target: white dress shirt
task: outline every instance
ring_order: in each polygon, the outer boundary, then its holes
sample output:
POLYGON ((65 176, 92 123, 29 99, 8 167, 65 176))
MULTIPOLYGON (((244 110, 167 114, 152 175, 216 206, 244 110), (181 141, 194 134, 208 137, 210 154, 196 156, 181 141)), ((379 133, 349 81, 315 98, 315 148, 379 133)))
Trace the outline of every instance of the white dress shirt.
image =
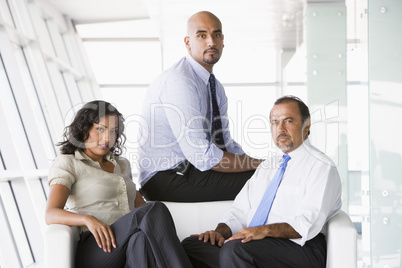
MULTIPOLYGON (((110 225, 134 209, 134 205, 136 194, 136 187, 132 179, 131 168, 128 160, 123 157, 119 157, 113 156, 110 152, 104 157, 109 161, 115 165, 114 172, 110 173, 103 170, 100 166, 98 162, 94 161, 81 151, 77 150, 74 154, 62 154, 56 157, 49 170, 48 181, 49 186, 56 184, 61 184, 67 187, 71 191, 66 203, 66 210, 80 214, 88 214, 94 216, 99 220, 110 225)), ((82 226, 80 230, 83 232, 88 230, 86 226, 82 226)))
MULTIPOLYGON (((212 108, 209 85, 209 79, 210 73, 191 57, 187 55, 162 74, 150 85, 142 108, 141 119, 145 120, 141 123, 138 136, 140 146, 138 150, 139 157, 137 161, 140 170, 139 181, 142 187, 156 172, 174 168, 184 161, 187 160, 198 169, 202 171, 208 170, 220 162, 224 152, 211 142, 211 130, 212 108)), ((229 121, 227 115, 228 104, 224 89, 220 82, 216 79, 216 86, 217 100, 221 117, 223 134, 227 151, 236 154, 244 154, 243 148, 231 138, 229 130, 229 121)))
MULTIPOLYGON (((300 234, 301 238, 291 240, 302 246, 309 240, 313 238, 321 232, 326 234, 326 224, 329 219, 337 214, 341 207, 341 182, 335 165, 327 156, 311 145, 308 139, 299 148, 289 153, 290 159, 273 203, 271 210, 267 219, 266 224, 278 223, 287 223, 294 228, 294 230, 300 234)), ((268 186, 279 167, 282 157, 280 158, 268 159, 262 163, 234 200, 232 207, 222 217, 220 222, 225 223, 230 227, 233 235, 237 233, 242 227, 248 227, 268 186)))

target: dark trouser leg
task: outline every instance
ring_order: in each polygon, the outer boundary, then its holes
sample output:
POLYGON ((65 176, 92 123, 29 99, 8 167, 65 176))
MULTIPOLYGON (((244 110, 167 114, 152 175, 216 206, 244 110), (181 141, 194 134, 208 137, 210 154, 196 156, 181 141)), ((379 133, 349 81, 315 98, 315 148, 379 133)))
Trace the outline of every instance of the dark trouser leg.
POLYGON ((237 173, 228 173, 218 172, 210 170, 202 172, 191 165, 183 175, 176 174, 176 170, 161 171, 154 175, 140 190, 144 197, 148 200, 168 201, 179 202, 197 202, 208 201, 229 200, 233 200, 247 181, 254 173, 254 171, 241 172, 237 173))
POLYGON ((136 267, 146 268, 153 267, 157 267, 155 259, 150 245, 147 238, 143 232, 139 231, 131 236, 127 248, 126 261, 125 268, 136 267))
POLYGON ((326 244, 324 235, 320 234, 309 241, 302 247, 295 243, 287 239, 267 238, 260 240, 254 240, 243 244, 240 239, 228 242, 221 248, 220 255, 220 268, 233 268, 237 267, 241 268, 252 267, 293 267, 314 268, 325 267, 326 263, 326 244))
POLYGON ((197 237, 188 237, 181 242, 194 268, 204 268, 208 267, 219 268, 219 256, 220 248, 209 243, 204 243, 203 241, 199 241, 197 237))
MULTIPOLYGON (((145 255, 152 253, 156 263, 156 267, 192 267, 177 237, 172 217, 165 205, 159 202, 150 202, 134 210, 111 225, 113 231, 116 239, 117 249, 112 248, 112 253, 104 253, 102 249, 99 249, 91 233, 87 232, 82 235, 77 248, 76 259, 76 267, 124 267, 126 260, 126 255, 137 254, 142 251, 145 255), (139 235, 147 241, 142 244, 140 239, 136 239, 139 243, 133 243, 132 247, 128 248, 129 240, 137 233, 141 232, 145 235, 139 235)), ((152 256, 142 257, 152 259, 152 256)))

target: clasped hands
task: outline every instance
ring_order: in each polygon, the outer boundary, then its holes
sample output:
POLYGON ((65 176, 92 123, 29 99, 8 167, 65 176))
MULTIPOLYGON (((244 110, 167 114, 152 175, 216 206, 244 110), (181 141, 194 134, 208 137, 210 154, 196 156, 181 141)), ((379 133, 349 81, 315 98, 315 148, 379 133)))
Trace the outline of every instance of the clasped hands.
POLYGON ((225 240, 221 233, 218 232, 213 230, 207 231, 198 235, 190 235, 193 236, 198 236, 198 239, 206 243, 209 242, 213 245, 218 245, 216 246, 222 247, 223 244, 229 241, 240 239, 243 244, 252 240, 258 240, 262 239, 266 237, 265 226, 258 226, 256 227, 252 227, 242 228, 239 232, 225 240))

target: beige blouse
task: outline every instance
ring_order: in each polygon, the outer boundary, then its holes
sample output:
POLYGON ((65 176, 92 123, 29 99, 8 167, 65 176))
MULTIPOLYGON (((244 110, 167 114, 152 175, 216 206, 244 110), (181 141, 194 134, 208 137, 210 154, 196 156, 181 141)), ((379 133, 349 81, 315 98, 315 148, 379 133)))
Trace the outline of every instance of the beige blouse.
MULTIPOLYGON (((67 200, 65 209, 75 213, 92 215, 101 221, 111 226, 111 224, 134 209, 134 203, 136 195, 136 187, 132 179, 130 164, 126 158, 115 156, 109 152, 105 158, 115 165, 114 173, 110 173, 102 170, 98 162, 92 160, 84 153, 77 150, 74 155, 69 155, 63 154, 56 157, 49 170, 48 181, 49 187, 55 184, 60 184, 64 185, 70 189, 70 195, 67 200)), ((85 226, 81 226, 81 231, 86 231, 89 229, 85 226)))

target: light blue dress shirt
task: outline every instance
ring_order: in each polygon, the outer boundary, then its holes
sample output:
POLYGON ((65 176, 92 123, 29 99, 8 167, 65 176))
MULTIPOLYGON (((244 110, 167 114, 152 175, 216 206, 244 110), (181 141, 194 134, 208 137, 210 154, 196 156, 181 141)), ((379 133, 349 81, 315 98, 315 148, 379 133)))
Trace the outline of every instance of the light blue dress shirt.
MULTIPOLYGON (((220 162, 224 152, 211 142, 211 128, 212 108, 209 85, 209 79, 210 73, 193 59, 189 54, 159 76, 150 86, 145 97, 141 114, 141 122, 138 135, 139 148, 138 150, 139 182, 142 187, 157 172, 174 168, 187 159, 193 165, 202 172, 208 170, 220 162)), ((229 122, 227 114, 228 102, 222 84, 216 79, 217 100, 221 115, 223 134, 227 151, 234 154, 244 154, 241 146, 232 139, 229 130, 229 122)))

